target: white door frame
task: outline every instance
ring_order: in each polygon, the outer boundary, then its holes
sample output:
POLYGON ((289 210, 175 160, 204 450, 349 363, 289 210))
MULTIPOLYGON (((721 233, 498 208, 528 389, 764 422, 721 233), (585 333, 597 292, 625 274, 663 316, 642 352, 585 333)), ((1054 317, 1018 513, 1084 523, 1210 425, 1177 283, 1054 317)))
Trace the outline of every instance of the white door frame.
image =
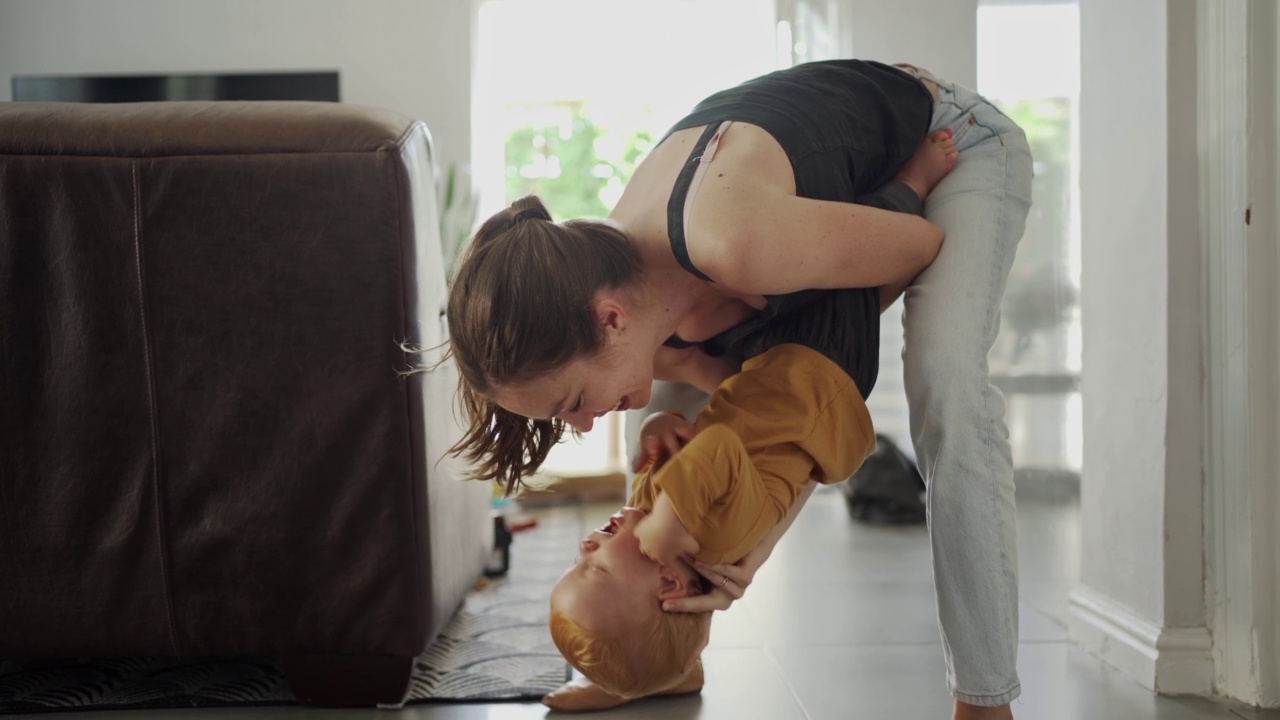
POLYGON ((1280 599, 1277 545, 1280 540, 1280 499, 1275 486, 1280 473, 1280 377, 1277 350, 1280 296, 1274 287, 1280 272, 1276 248, 1277 10, 1272 0, 1199 0, 1197 12, 1198 82, 1198 127, 1203 255, 1205 404, 1205 510, 1206 616, 1213 635, 1215 693, 1253 705, 1280 706, 1280 625, 1276 607, 1280 599))

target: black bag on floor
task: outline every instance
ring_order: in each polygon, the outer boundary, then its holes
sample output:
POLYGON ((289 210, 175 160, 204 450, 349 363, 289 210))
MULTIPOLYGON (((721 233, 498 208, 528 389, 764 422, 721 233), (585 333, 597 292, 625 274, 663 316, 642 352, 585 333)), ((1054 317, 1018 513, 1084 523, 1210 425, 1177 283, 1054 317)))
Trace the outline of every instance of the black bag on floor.
POLYGON ((924 482, 915 462, 885 435, 877 434, 877 447, 859 469, 841 486, 851 515, 855 520, 870 524, 916 524, 925 522, 924 482))

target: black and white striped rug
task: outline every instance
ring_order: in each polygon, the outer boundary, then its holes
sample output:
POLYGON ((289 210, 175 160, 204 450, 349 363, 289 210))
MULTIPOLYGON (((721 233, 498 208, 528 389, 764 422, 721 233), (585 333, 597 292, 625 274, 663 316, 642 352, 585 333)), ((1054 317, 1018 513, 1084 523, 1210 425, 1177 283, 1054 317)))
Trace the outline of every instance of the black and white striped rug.
MULTIPOLYGON (((581 531, 577 522, 552 521, 516 535, 511 550, 513 563, 509 574, 471 592, 437 639, 416 661, 407 703, 535 701, 570 678, 571 670, 552 643, 547 627, 549 590, 568 564, 581 531)), ((76 662, 54 661, 0 661, 0 715, 80 710, 294 705, 295 701, 278 661, 272 658, 246 658, 186 661, 163 658, 119 658, 76 662)))

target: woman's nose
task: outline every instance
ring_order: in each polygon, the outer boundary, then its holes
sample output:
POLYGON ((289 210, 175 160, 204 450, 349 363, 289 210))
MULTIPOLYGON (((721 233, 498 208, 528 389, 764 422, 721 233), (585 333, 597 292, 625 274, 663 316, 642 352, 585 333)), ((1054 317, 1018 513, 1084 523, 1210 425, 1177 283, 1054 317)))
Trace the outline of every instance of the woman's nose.
POLYGON ((582 541, 579 546, 580 552, 584 554, 593 552, 599 547, 597 542, 588 539, 582 541))

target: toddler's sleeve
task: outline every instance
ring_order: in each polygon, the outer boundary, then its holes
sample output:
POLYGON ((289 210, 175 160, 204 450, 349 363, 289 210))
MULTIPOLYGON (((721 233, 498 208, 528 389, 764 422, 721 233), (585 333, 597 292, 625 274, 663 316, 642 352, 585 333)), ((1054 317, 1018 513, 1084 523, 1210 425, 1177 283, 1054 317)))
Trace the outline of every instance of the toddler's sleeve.
POLYGON ((705 427, 653 476, 653 482, 671 501, 680 520, 699 544, 698 558, 709 563, 735 562, 755 546, 771 528, 785 516, 791 505, 787 493, 770 492, 778 485, 764 480, 753 463, 740 437, 728 427, 716 424, 705 427))

